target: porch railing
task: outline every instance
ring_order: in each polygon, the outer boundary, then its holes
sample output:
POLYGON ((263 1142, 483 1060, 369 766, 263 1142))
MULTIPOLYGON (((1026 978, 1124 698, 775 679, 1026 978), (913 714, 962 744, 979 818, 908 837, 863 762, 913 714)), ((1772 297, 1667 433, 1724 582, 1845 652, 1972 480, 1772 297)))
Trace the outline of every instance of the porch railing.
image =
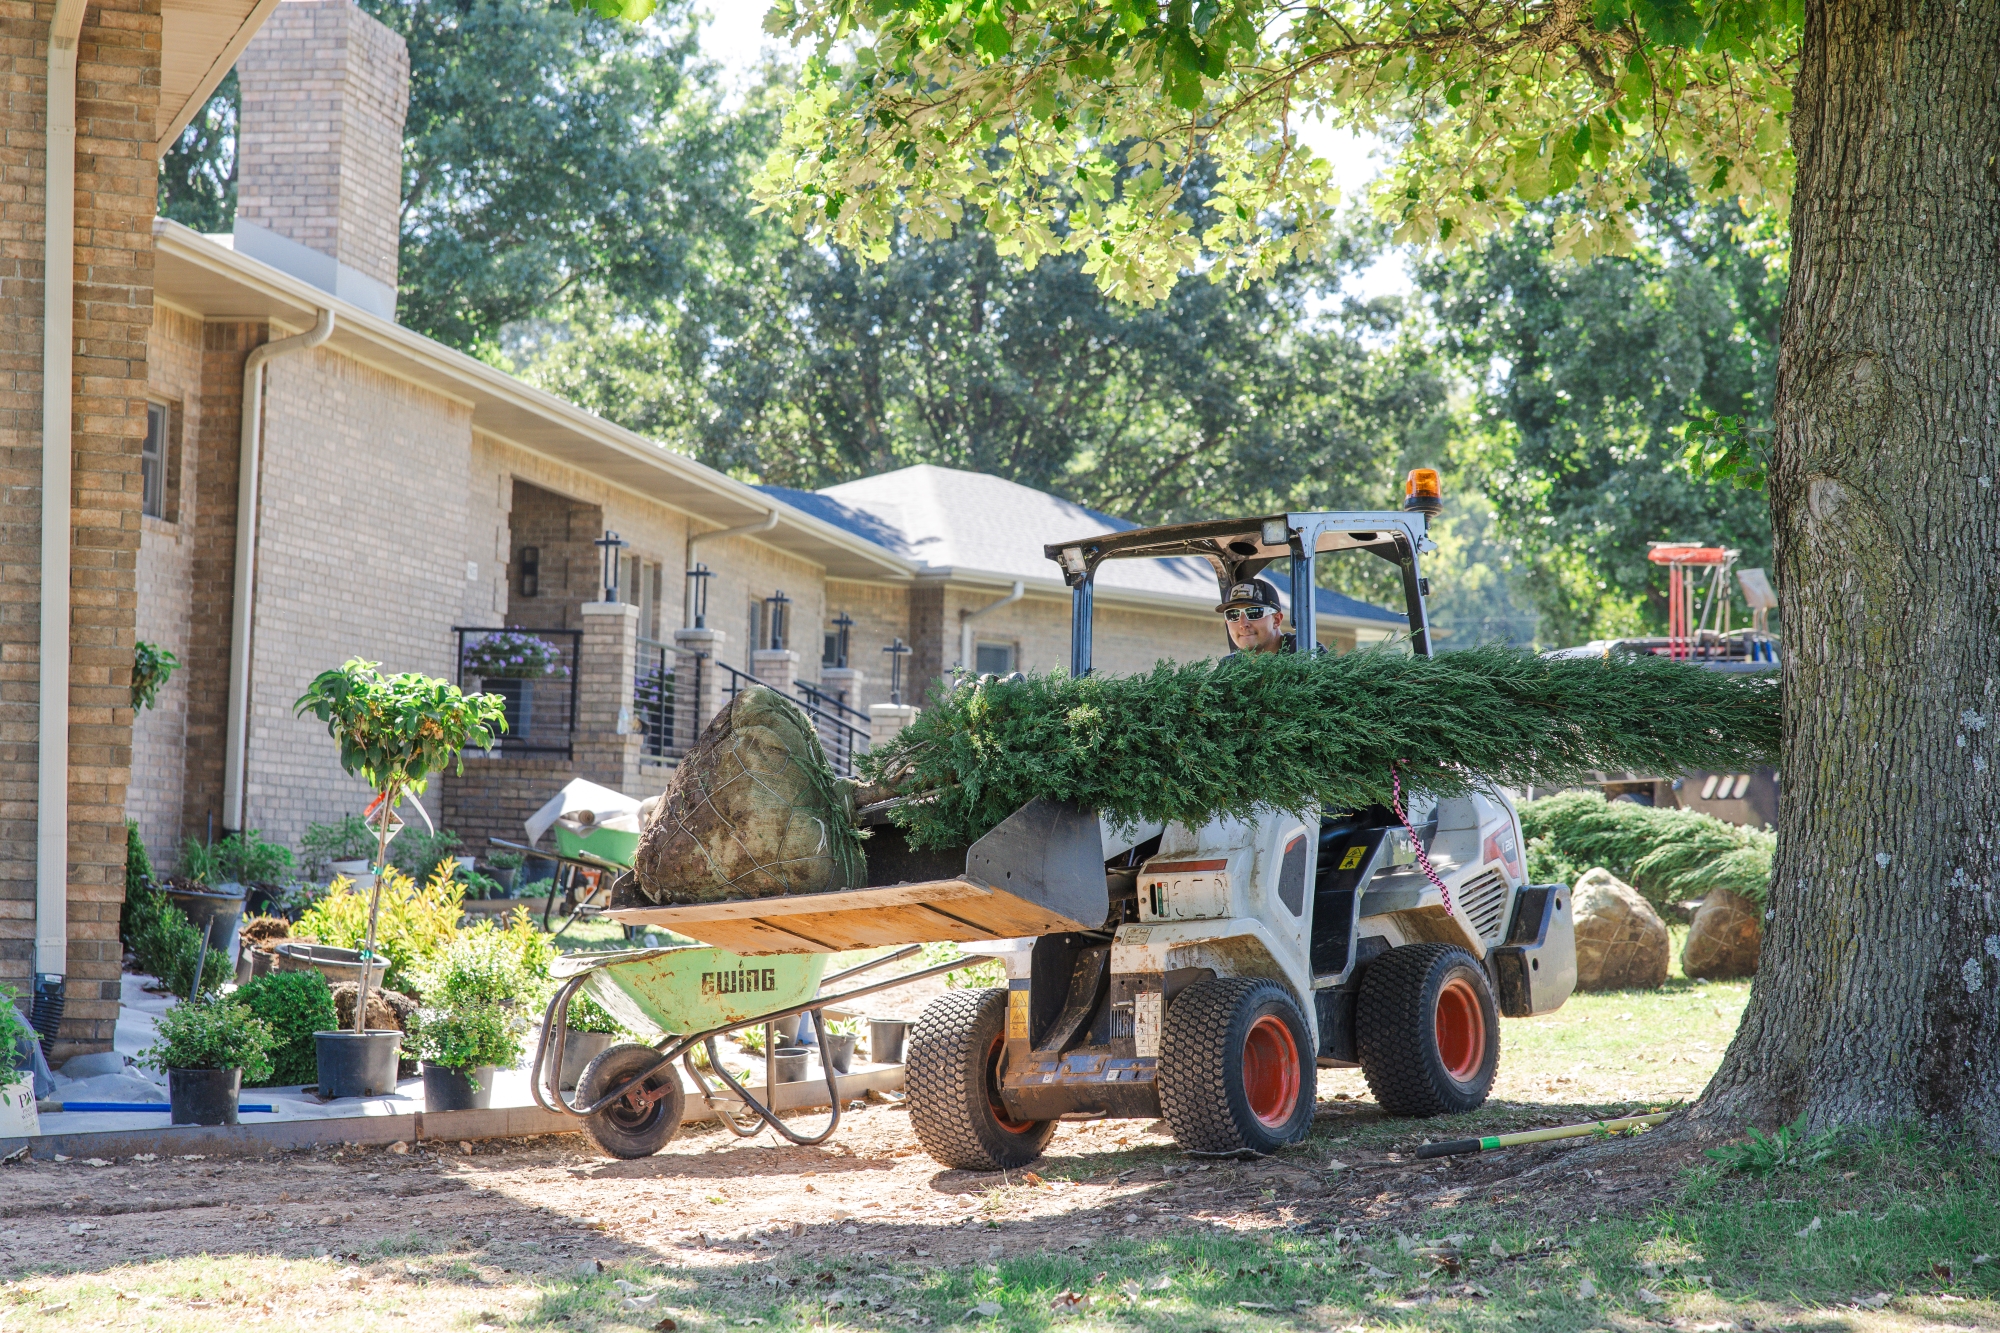
POLYGON ((459 688, 500 695, 505 701, 508 730, 496 739, 495 751, 505 755, 554 754, 573 759, 578 710, 578 665, 583 634, 581 630, 504 627, 452 627, 457 639, 457 681, 459 688), (547 647, 520 652, 518 642, 492 642, 495 635, 519 636, 519 640, 538 640, 547 647), (516 658, 530 659, 525 663, 510 661, 516 658))
MULTIPOLYGON (((855 776, 855 759, 869 746, 868 717, 804 681, 794 685, 798 697, 794 700, 814 723, 832 768, 840 776, 855 776)), ((764 683, 749 675, 718 661, 717 665, 723 673, 721 685, 731 700, 745 687, 764 683)))
POLYGON ((674 718, 676 693, 675 652, 671 644, 642 637, 637 640, 634 691, 634 715, 643 738, 642 753, 647 758, 665 758, 675 743, 674 718))

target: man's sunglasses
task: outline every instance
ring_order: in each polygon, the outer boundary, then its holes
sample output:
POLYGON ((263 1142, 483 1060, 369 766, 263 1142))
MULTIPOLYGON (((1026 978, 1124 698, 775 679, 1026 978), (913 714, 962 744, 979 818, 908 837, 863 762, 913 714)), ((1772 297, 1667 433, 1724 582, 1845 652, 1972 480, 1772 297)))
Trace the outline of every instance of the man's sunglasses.
POLYGON ((1233 623, 1239 621, 1258 621, 1268 614, 1276 614, 1276 608, 1260 606, 1229 608, 1222 612, 1226 620, 1233 623))

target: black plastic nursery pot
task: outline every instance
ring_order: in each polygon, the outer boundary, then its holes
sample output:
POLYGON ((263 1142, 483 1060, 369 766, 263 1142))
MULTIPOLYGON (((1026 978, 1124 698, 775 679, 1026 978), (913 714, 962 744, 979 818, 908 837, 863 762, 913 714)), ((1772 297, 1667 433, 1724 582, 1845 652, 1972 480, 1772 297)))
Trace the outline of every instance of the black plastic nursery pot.
POLYGON ((424 1061, 421 1066, 426 1112, 487 1109, 491 1104, 497 1067, 488 1065, 465 1068, 452 1068, 424 1061))
POLYGON ((403 1034, 394 1028, 356 1033, 349 1031, 315 1031, 319 1098, 325 1100, 346 1097, 367 1097, 393 1094, 396 1088, 398 1053, 403 1034))
POLYGON ((870 1019, 869 1024, 869 1050, 871 1062, 878 1064, 897 1064, 903 1062, 905 1045, 910 1024, 908 1020, 894 1019, 870 1019))
POLYGON ((168 1073, 170 1120, 173 1125, 219 1126, 238 1124, 238 1100, 242 1075, 242 1069, 170 1069, 168 1073))
POLYGON ((573 1091, 586 1066, 595 1058, 618 1042, 617 1034, 571 1030, 565 1034, 561 1068, 561 1087, 563 1091, 573 1091))
POLYGON ((834 1033, 827 1033, 824 1040, 823 1061, 837 1074, 849 1073, 857 1041, 857 1036, 834 1033))
POLYGON ((190 889, 162 885, 162 890, 187 918, 198 935, 208 930, 210 948, 229 953, 245 909, 246 890, 238 884, 205 889, 190 889))

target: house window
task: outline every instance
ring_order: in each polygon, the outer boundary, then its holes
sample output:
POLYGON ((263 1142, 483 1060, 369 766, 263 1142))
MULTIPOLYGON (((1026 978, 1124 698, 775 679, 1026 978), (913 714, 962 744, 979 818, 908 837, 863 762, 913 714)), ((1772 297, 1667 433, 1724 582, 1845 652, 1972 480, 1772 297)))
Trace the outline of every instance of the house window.
POLYGON ((838 632, 829 632, 824 635, 821 667, 828 668, 840 666, 840 636, 838 632))
POLYGON ((764 604, 762 600, 753 598, 749 603, 748 614, 748 634, 746 639, 745 660, 750 660, 748 654, 764 646, 764 604))
POLYGON ((147 407, 147 430, 142 450, 142 514, 158 518, 166 518, 167 482, 168 410, 165 405, 148 402, 147 407))
POLYGON ((975 656, 975 671, 981 675, 1009 675, 1015 670, 1015 646, 1010 643, 981 642, 976 645, 975 656))

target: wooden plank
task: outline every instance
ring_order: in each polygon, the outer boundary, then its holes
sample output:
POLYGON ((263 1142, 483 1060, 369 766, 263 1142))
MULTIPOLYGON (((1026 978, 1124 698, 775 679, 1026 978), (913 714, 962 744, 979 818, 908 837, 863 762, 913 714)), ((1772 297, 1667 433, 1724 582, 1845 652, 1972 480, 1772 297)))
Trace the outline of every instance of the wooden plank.
POLYGON ((960 879, 916 882, 859 889, 724 902, 652 906, 611 909, 603 913, 606 918, 628 924, 656 924, 678 929, 679 922, 733 919, 763 919, 796 914, 822 915, 849 910, 870 910, 926 902, 944 902, 993 896, 994 891, 960 879))
POLYGON ((842 946, 799 934, 794 934, 767 923, 753 920, 728 919, 675 925, 677 932, 711 945, 747 956, 777 953, 837 953, 842 946))
POLYGON ((871 911, 850 911, 821 916, 780 917, 779 922, 786 928, 829 942, 837 942, 840 950, 939 941, 972 941, 1005 938, 990 931, 917 904, 871 911))

